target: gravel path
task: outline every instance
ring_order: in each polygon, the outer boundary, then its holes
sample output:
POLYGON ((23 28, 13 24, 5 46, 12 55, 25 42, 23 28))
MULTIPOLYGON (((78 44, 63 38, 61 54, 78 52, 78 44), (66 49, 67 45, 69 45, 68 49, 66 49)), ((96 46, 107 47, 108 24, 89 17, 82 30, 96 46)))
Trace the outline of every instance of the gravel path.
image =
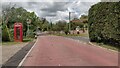
POLYGON ((2 64, 3 64, 9 59, 17 52, 23 47, 27 44, 29 43, 27 41, 26 43, 22 43, 13 45, 2 45, 2 64))

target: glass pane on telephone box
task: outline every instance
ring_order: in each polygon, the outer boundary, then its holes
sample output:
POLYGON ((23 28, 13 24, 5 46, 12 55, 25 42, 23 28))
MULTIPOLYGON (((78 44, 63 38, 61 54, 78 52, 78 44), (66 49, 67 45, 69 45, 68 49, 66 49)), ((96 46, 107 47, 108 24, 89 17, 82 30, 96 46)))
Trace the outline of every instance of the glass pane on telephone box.
POLYGON ((20 28, 18 26, 16 29, 16 39, 19 40, 20 38, 20 28))

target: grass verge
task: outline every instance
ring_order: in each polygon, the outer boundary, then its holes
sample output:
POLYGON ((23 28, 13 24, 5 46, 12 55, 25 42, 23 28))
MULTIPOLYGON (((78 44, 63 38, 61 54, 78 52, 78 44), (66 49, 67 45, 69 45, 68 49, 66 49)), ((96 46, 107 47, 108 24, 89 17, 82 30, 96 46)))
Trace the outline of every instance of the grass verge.
POLYGON ((62 36, 79 36, 86 37, 90 36, 86 33, 82 33, 80 34, 66 34, 68 35, 64 34, 52 34, 50 35, 62 36))
POLYGON ((118 47, 115 47, 111 45, 102 43, 90 42, 93 44, 101 47, 115 51, 120 52, 118 47))
POLYGON ((23 42, 2 42, 2 45, 12 45, 24 43, 33 41, 35 39, 33 38, 25 38, 24 37, 23 42))

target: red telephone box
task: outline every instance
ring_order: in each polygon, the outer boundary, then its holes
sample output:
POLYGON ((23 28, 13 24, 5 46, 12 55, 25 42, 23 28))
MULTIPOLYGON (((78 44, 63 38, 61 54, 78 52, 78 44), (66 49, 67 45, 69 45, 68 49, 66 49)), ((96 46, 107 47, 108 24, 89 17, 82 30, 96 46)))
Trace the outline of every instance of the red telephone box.
POLYGON ((23 28, 22 23, 15 23, 14 26, 14 41, 18 42, 22 42, 23 40, 23 28))

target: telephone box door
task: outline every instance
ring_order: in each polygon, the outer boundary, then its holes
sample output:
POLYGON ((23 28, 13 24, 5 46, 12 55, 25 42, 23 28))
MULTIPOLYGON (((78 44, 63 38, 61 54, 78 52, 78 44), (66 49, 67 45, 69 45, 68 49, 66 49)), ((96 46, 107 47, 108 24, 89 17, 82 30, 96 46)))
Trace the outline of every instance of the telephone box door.
POLYGON ((14 41, 17 41, 22 42, 23 40, 23 33, 22 28, 23 30, 22 23, 15 23, 14 26, 14 41))

